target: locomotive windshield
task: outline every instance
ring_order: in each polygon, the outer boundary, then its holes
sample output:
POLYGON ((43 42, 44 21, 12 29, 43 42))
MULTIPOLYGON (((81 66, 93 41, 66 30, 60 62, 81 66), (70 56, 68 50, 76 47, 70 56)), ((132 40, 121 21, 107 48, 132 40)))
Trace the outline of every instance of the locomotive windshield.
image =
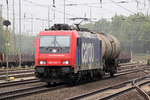
POLYGON ((70 40, 71 36, 40 36, 40 53, 69 53, 70 45, 70 40))

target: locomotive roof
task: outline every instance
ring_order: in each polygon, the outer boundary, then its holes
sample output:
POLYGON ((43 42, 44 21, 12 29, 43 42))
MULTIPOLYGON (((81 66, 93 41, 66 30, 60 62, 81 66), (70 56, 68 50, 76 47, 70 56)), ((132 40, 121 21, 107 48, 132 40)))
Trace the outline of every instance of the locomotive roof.
POLYGON ((48 31, 41 31, 39 35, 70 35, 74 34, 78 37, 92 38, 97 38, 97 35, 87 31, 83 31, 69 30, 52 30, 48 31))
POLYGON ((40 32, 40 35, 58 35, 56 34, 62 35, 60 34, 65 35, 69 35, 70 33, 70 36, 73 32, 78 38, 78 36, 88 38, 97 38, 97 35, 92 33, 92 32, 85 28, 79 28, 79 26, 75 28, 76 27, 72 27, 66 24, 54 24, 54 26, 53 26, 49 29, 44 30, 46 31, 40 32))

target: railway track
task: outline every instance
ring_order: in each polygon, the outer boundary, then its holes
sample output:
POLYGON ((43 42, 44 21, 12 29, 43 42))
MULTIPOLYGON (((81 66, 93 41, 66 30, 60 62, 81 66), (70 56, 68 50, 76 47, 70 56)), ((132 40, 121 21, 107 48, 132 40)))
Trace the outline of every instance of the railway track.
POLYGON ((118 67, 118 71, 126 70, 130 69, 128 70, 132 69, 137 68, 144 66, 147 66, 147 64, 132 64, 134 65, 130 65, 122 66, 118 67))
MULTIPOLYGON (((19 69, 8 69, 9 72, 18 71, 23 71, 34 70, 34 68, 21 68, 19 69)), ((6 72, 6 69, 0 69, 0 73, 6 72)))
POLYGON ((16 98, 30 95, 38 93, 46 92, 47 91, 51 91, 62 88, 66 87, 66 85, 65 85, 61 83, 62 84, 57 84, 57 85, 52 87, 48 87, 45 85, 38 86, 26 88, 18 89, 11 91, 5 92, 1 92, 0 95, 0 100, 7 100, 16 98))
MULTIPOLYGON (((26 73, 24 74, 26 76, 26 75, 29 75, 30 76, 31 75, 30 73, 34 73, 34 69, 31 69, 31 70, 15 70, 15 71, 10 71, 9 69, 8 74, 9 76, 13 76, 13 77, 20 78, 22 76, 21 73, 26 73), (16 75, 15 74, 16 74, 16 75), (20 75, 19 74, 20 74, 20 75), (29 74, 30 74, 30 75, 29 74)), ((6 74, 7 74, 6 70, 0 71, 0 80, 2 80, 6 78, 6 74)), ((134 66, 141 66, 141 64, 133 64, 129 66, 133 66, 134 67, 134 66)), ((124 67, 124 66, 121 66, 121 67, 124 67)), ((142 64, 143 66, 144 64, 142 64)), ((120 67, 119 69, 121 69, 120 67)), ((128 65, 127 65, 128 66, 128 65)))
POLYGON ((137 63, 122 63, 118 65, 123 66, 124 66, 128 65, 139 64, 137 63))
MULTIPOLYGON (((27 69, 23 68, 20 69, 8 69, 8 71, 10 74, 14 74, 15 72, 15 74, 20 72, 24 72, 22 71, 26 72, 30 72, 35 70, 32 68, 27 69)), ((122 64, 118 64, 121 66, 127 66, 134 65, 138 65, 140 63, 124 63, 122 64)), ((0 75, 5 74, 6 73, 6 69, 0 69, 0 75)))
POLYGON ((146 84, 150 83, 150 79, 148 80, 145 79, 150 78, 150 74, 148 75, 147 75, 143 77, 138 78, 133 80, 131 80, 124 82, 111 86, 99 89, 86 93, 79 95, 69 98, 65 99, 68 100, 96 100, 94 99, 99 100, 106 100, 114 98, 119 95, 125 93, 134 89, 136 89, 135 84, 134 86, 135 82, 137 84, 138 82, 138 86, 142 86, 146 84))
MULTIPOLYGON (((14 74, 25 73, 34 72, 34 70, 32 69, 30 70, 21 70, 13 71, 9 71, 8 70, 8 74, 14 74)), ((6 75, 7 73, 6 71, 2 71, 4 72, 0 72, 0 77, 2 75, 6 75)))
MULTIPOLYGON (((29 73, 25 73, 13 74, 9 74, 8 77, 10 77, 21 78, 34 76, 34 72, 27 72, 29 73)), ((5 80, 6 79, 6 75, 1 75, 0 78, 0 80, 5 80)))
POLYGON ((40 82, 39 80, 35 79, 29 79, 27 80, 23 80, 10 82, 0 83, 0 88, 8 87, 13 86, 20 85, 33 83, 40 82))
POLYGON ((136 63, 135 64, 131 64, 123 65, 118 65, 120 66, 119 69, 123 69, 128 68, 126 69, 133 68, 139 66, 145 65, 147 64, 136 63))
MULTIPOLYGON (((150 70, 150 66, 144 65, 145 66, 141 67, 130 69, 119 71, 115 74, 114 73, 114 77, 116 77, 120 76, 134 73, 142 71, 144 72, 145 70, 150 70)), ((103 77, 105 78, 109 78, 109 74, 107 74, 103 77)), ((146 73, 147 72, 145 72, 145 73, 146 73)))
MULTIPOLYGON (((62 88, 66 86, 62 86, 61 88, 61 84, 60 86, 47 88, 46 86, 30 87, 28 88, 15 90, 7 92, 0 93, 0 100, 14 98, 25 96, 33 94, 38 93, 49 91, 53 91, 51 90, 62 88)), ((36 79, 29 79, 31 80, 16 81, 12 82, 2 83, 0 84, 0 88, 13 86, 25 84, 36 83, 40 81, 36 79)), ((145 67, 136 68, 134 69, 121 71, 116 74, 115 73, 115 77, 128 74, 135 72, 133 73, 147 69, 149 69, 149 67, 147 66, 143 66, 145 67)), ((108 76, 106 75, 106 77, 110 77, 108 76)))
MULTIPOLYGON (((13 81, 2 83, 0 83, 0 88, 5 87, 18 85, 25 84, 33 83, 40 82, 39 80, 35 79, 27 79, 27 80, 13 81)), ((122 71, 118 71, 116 75, 115 73, 115 77, 128 74, 136 72, 142 71, 146 69, 150 70, 150 67, 148 66, 144 66, 142 67, 131 69, 124 70, 122 71)), ((106 75, 106 77, 109 77, 109 75, 106 75)))
MULTIPOLYGON (((17 71, 13 72, 10 72, 8 75, 8 77, 13 77, 17 78, 28 77, 34 76, 34 71, 33 70, 31 71, 19 71, 15 72, 17 71)), ((6 78, 6 73, 4 74, 5 73, 1 73, 0 76, 0 80, 5 80, 6 78), (1 75, 2 74, 4 75, 1 75)), ((118 73, 127 72, 127 71, 131 71, 133 70, 131 69, 128 70, 118 71, 118 73)), ((137 68, 133 69, 134 70, 138 70, 143 68, 137 68)))
MULTIPOLYGON (((114 89, 120 88, 124 86, 125 86, 127 85, 122 83, 121 87, 120 85, 113 88, 114 89)), ((129 74, 127 73, 125 74, 124 71, 121 75, 121 73, 115 76, 118 76, 129 74)), ((66 87, 64 87, 60 89, 66 89, 66 87)), ((55 91, 50 91, 50 93, 53 93, 55 91)), ((107 80, 107 78, 104 78, 104 80, 107 80)), ((72 99, 75 100, 79 100, 77 99, 72 99)), ((146 79, 146 78, 147 77, 143 78, 146 79)), ((107 84, 106 88, 108 86, 107 84)), ((129 80, 132 81, 134 80, 129 80)), ((127 80, 126 82, 128 83, 127 80)), ((132 83, 131 81, 130 84, 132 83)), ((42 94, 39 95, 41 96, 42 94)), ((95 99, 90 99, 93 100, 95 99)), ((133 73, 132 71, 131 73, 133 73)), ((65 90, 61 90, 63 91, 65 90)), ((48 92, 47 90, 46 92, 48 92)), ((38 92, 40 93, 42 92, 38 92)), ((25 94, 24 96, 26 96, 25 94)), ((105 100, 107 100, 106 98, 105 100)), ((145 66, 145 68, 146 68, 146 67, 145 66)), ((136 74, 136 71, 135 72, 136 74)), ((141 79, 142 81, 142 78, 141 79)), ((109 86, 110 86, 110 85, 109 84, 109 86)), ((59 89, 59 88, 58 87, 58 89, 59 89)), ((71 88, 70 87, 70 89, 71 89, 71 88)), ((112 92, 111 91, 111 93, 112 93, 112 92)), ((33 92, 33 94, 34 94, 34 93, 33 92)), ((19 97, 19 96, 18 95, 18 97, 19 97)), ((20 97, 21 97, 21 96, 20 95, 20 97)), ((28 98, 28 97, 27 96, 27 98, 28 98)), ((18 100, 19 100, 19 99, 18 98, 18 100)), ((43 100, 44 100, 44 99, 43 98, 43 100)))
POLYGON ((133 71, 139 71, 137 70, 141 71, 139 70, 149 69, 150 67, 150 66, 144 65, 141 66, 143 67, 138 67, 130 69, 120 70, 116 73, 120 73, 133 71))

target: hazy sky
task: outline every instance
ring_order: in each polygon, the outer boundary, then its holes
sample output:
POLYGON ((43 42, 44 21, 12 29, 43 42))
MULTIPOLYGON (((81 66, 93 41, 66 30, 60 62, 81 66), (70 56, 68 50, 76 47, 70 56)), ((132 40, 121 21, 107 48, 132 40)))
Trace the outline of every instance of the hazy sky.
MULTIPOLYGON (((143 12, 145 15, 149 5, 149 4, 148 0, 102 0, 102 4, 101 5, 100 0, 65 0, 66 6, 66 23, 72 24, 77 22, 69 20, 69 18, 80 17, 85 17, 90 18, 90 10, 91 12, 92 21, 94 21, 98 20, 102 18, 107 18, 108 20, 112 19, 110 18, 115 15, 115 14, 120 15, 128 16, 135 13, 139 12, 143 12), (125 1, 125 3, 121 2, 124 1, 125 1), (72 5, 72 6, 69 5, 73 4, 72 5)), ((55 0, 55 2, 56 8, 52 8, 53 0, 21 0, 22 2, 22 11, 21 9, 22 15, 22 32, 25 33, 34 34, 38 34, 39 31, 43 30, 48 27, 48 20, 47 22, 48 16, 48 5, 50 8, 50 20, 53 22, 50 22, 50 25, 53 25, 55 23, 63 23, 64 21, 64 0, 55 0)), ((18 27, 19 19, 18 21, 19 15, 19 0, 14 0, 15 2, 15 23, 16 33, 18 33, 19 25, 18 27)), ((13 0, 8 0, 9 4, 9 17, 10 21, 12 21, 13 13, 13 4, 13 0)), ((6 18, 7 18, 7 11, 6 0, 0 0, 0 4, 4 5, 3 6, 3 17, 6 18)))

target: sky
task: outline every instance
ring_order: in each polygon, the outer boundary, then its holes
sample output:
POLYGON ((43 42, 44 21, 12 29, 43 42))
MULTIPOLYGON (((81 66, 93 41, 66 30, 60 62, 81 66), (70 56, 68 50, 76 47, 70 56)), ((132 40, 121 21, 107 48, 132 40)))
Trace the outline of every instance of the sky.
MULTIPOLYGON (((69 19, 71 18, 82 17, 91 18, 92 22, 97 21, 103 18, 106 18, 107 20, 111 20, 111 16, 112 17, 117 14, 118 15, 122 15, 127 16, 141 12, 145 14, 147 13, 149 7, 149 0, 58 0, 54 0, 55 2, 55 7, 53 7, 53 0, 25 0, 21 0, 21 26, 21 30, 22 34, 36 35, 41 31, 48 27, 48 8, 49 10, 49 22, 50 26, 57 23, 64 23, 64 1, 65 1, 65 23, 66 23, 71 25, 79 22, 82 20, 79 20, 75 21, 69 19)), ((15 9, 15 33, 19 33, 19 0, 14 0, 15 9)), ((2 5, 2 12, 3 18, 7 19, 7 9, 6 0, 0 0, 0 5, 2 5)), ((9 19, 12 23, 13 17, 13 0, 8 0, 9 15, 9 19)), ((11 31, 12 29, 12 25, 9 27, 11 31)), ((87 22, 85 23, 90 23, 88 22, 87 22)))

